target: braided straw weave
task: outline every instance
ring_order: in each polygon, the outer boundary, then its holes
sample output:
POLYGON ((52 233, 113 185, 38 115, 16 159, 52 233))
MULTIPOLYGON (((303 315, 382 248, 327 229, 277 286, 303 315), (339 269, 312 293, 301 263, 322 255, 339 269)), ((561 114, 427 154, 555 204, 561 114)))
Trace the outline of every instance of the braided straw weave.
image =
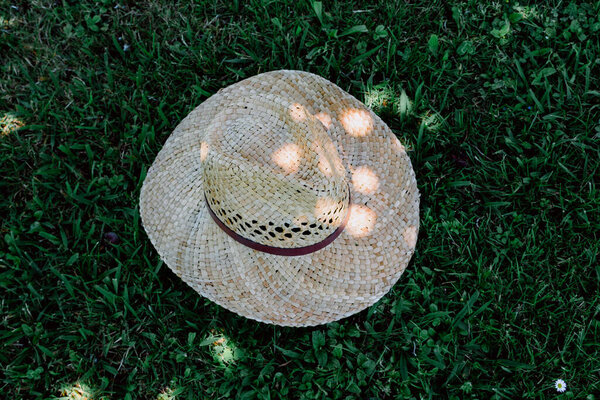
POLYGON ((327 80, 306 72, 281 70, 260 74, 222 89, 191 112, 177 127, 168 139, 147 174, 140 194, 140 210, 144 227, 157 251, 171 269, 201 295, 240 315, 263 322, 289 326, 312 326, 338 320, 363 310, 386 294, 402 274, 414 251, 419 225, 419 198, 414 171, 404 148, 382 120, 355 98, 327 80), (251 248, 227 234, 210 215, 210 211, 229 230, 247 240, 272 248, 291 249, 317 245, 342 228, 341 234, 325 247, 305 255, 277 255, 251 248))

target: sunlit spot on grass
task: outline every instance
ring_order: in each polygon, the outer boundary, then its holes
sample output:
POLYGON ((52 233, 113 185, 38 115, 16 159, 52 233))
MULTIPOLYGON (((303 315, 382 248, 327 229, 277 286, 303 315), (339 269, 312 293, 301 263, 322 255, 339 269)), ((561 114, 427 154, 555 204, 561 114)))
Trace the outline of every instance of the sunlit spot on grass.
POLYGON ((373 128, 373 120, 369 112, 363 109, 349 109, 341 114, 340 119, 341 124, 349 135, 357 137, 363 137, 369 135, 373 128))
POLYGON ((283 169, 286 174, 290 174, 298 171, 302 155, 302 149, 297 145, 292 143, 288 143, 273 152, 272 157, 273 162, 283 169))
POLYGON ((365 194, 369 194, 373 193, 378 189, 379 185, 379 179, 375 173, 367 166, 362 166, 355 169, 352 173, 352 183, 355 190, 361 193, 365 194))
POLYGON ((61 395, 63 399, 74 400, 86 400, 99 399, 96 394, 94 390, 85 384, 80 382, 77 382, 69 386, 63 387, 60 391, 61 395))
POLYGON ((425 128, 431 132, 435 132, 439 131, 442 127, 444 122, 441 116, 437 113, 429 110, 425 114, 421 115, 421 123, 425 124, 425 128))
POLYGON ((8 19, 2 16, 0 16, 0 29, 7 29, 17 24, 17 19, 13 17, 9 18, 8 19))
POLYGON ((169 387, 167 387, 163 389, 162 388, 161 392, 156 399, 157 400, 173 400, 176 398, 176 394, 174 390, 169 387))
POLYGON ((521 19, 533 19, 537 18, 541 15, 540 14, 535 5, 533 6, 523 6, 517 5, 512 8, 523 18, 521 19))
POLYGON ((393 90, 389 86, 385 85, 386 86, 377 86, 371 89, 366 91, 364 97, 364 101, 365 105, 376 112, 378 112, 388 107, 392 106, 394 101, 395 95, 393 90))
POLYGON ((358 238, 369 235, 372 231, 376 223, 377 217, 376 213, 371 209, 365 205, 351 204, 349 212, 349 219, 346 226, 346 230, 353 236, 358 238))
POLYGON ((239 355, 239 351, 235 345, 227 336, 215 329, 211 329, 211 337, 207 340, 210 340, 210 349, 213 356, 216 361, 225 366, 236 361, 239 355))
POLYGON ((7 113, 0 117, 0 136, 5 136, 10 134, 17 130, 25 125, 23 122, 11 113, 7 113))
POLYGON ((396 112, 401 118, 405 118, 412 114, 413 108, 413 103, 408 96, 404 90, 402 90, 396 104, 396 112))

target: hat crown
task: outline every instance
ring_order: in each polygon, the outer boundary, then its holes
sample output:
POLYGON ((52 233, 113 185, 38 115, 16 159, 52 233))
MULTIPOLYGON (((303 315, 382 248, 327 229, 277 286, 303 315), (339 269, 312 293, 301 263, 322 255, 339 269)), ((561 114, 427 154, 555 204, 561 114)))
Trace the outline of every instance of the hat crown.
POLYGON ((334 232, 343 222, 348 211, 349 193, 345 170, 335 145, 328 134, 327 129, 303 104, 275 101, 271 98, 265 98, 260 101, 247 102, 240 98, 219 114, 208 128, 201 150, 206 199, 215 216, 233 232, 251 241, 272 247, 287 248, 296 248, 308 246, 321 242, 334 232))

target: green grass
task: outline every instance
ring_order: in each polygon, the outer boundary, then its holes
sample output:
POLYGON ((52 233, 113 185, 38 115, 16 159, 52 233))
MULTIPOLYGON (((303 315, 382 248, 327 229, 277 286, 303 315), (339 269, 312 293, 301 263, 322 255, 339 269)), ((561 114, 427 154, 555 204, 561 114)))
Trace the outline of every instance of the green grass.
POLYGON ((434 399, 600 398, 600 237, 600 3, 550 0, 546 2, 414 1, 347 2, 271 1, 149 1, 1 1, 0 6, 0 131, 0 301, 0 391, 6 398, 275 399, 295 398, 434 399), (421 194, 421 225, 415 257, 395 288, 372 308, 339 322, 310 329, 292 329, 261 324, 239 317, 196 295, 161 262, 141 227, 137 199, 145 173, 173 128, 188 112, 220 88, 261 72, 282 68, 311 71, 333 81, 371 106, 409 148, 421 194), (560 396, 552 386, 558 377, 567 381, 568 391, 560 396), (117 232, 121 242, 113 244, 103 238, 106 232, 117 232))

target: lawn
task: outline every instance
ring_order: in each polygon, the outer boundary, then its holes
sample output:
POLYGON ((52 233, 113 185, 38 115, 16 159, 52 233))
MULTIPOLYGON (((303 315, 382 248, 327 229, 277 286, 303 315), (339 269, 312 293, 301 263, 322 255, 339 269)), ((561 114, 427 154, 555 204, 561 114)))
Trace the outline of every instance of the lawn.
POLYGON ((130 399, 437 399, 600 399, 600 23, 600 2, 435 1, 237 1, 22 1, 0 0, 0 398, 130 399), (319 327, 297 329, 261 324, 238 316, 197 295, 160 260, 140 224, 138 194, 146 172, 174 127, 196 106, 223 87, 255 74, 276 69, 299 69, 322 75, 363 101, 383 119, 409 150, 421 195, 421 223, 415 256, 399 281, 377 304, 350 318, 319 327), (569 389, 560 395, 553 386, 557 379, 564 379, 569 389))

